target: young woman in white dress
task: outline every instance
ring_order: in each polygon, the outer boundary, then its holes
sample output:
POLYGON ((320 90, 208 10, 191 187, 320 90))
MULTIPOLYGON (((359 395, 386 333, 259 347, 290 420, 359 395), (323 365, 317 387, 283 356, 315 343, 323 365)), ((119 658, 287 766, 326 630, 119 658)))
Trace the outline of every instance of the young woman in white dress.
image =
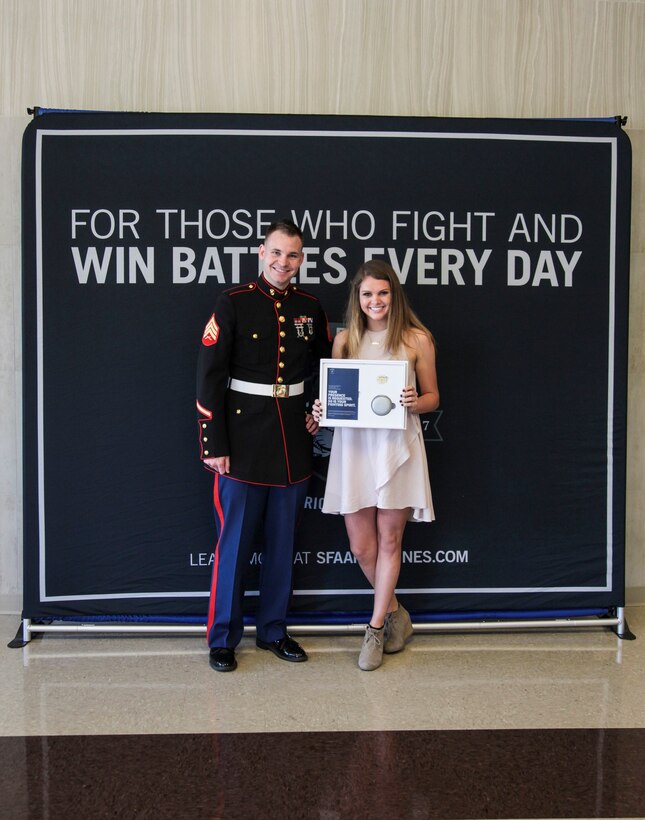
MULTIPOLYGON (((334 358, 409 360, 409 383, 401 393, 400 402, 408 410, 405 430, 336 427, 334 434, 322 512, 343 514, 351 550, 374 591, 373 612, 366 630, 358 666, 368 672, 381 665, 384 653, 399 652, 413 633, 409 614, 396 598, 395 591, 401 564, 402 538, 407 521, 433 521, 434 516, 425 449, 419 414, 431 412, 439 406, 434 337, 411 309, 399 280, 391 266, 380 260, 370 260, 361 266, 352 282, 343 329, 335 337, 332 352, 334 358)), ((313 408, 313 416, 319 421, 324 410, 318 399, 313 408)))

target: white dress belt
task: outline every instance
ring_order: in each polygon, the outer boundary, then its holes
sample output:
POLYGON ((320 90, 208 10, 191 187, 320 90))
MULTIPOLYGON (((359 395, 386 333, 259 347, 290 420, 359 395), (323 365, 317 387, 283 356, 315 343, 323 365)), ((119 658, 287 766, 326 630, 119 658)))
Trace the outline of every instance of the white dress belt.
POLYGON ((285 398, 300 395, 304 393, 304 381, 299 382, 291 385, 281 384, 267 384, 244 381, 239 379, 230 378, 229 389, 239 392, 255 395, 272 397, 277 398, 285 398))

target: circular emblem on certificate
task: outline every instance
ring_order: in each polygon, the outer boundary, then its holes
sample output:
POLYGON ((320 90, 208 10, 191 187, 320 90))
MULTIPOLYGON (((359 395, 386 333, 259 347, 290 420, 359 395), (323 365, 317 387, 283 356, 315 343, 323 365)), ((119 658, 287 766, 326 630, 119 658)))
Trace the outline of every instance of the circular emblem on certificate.
POLYGON ((374 413, 379 416, 385 416, 396 406, 387 395, 377 395, 372 399, 371 408, 374 413))

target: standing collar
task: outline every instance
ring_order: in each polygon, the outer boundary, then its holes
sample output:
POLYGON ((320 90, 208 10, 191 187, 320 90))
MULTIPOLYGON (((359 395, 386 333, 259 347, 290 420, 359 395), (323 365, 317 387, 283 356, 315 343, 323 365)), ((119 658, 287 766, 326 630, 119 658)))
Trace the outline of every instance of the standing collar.
POLYGON ((257 281, 258 288, 266 295, 276 300, 286 298, 295 286, 289 284, 283 291, 268 282, 262 272, 257 281))

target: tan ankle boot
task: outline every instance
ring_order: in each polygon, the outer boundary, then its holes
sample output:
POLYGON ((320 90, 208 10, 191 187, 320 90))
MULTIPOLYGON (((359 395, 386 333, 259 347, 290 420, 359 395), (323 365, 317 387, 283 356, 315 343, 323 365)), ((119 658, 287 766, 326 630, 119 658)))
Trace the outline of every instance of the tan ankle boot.
POLYGON ((410 616, 407 610, 399 603, 398 609, 386 615, 384 629, 385 633, 384 652, 388 654, 395 653, 402 650, 406 642, 413 636, 413 629, 410 616))
POLYGON ((374 629, 368 624, 366 627, 365 635, 358 662, 359 668, 364 671, 371 671, 381 666, 384 646, 384 628, 379 630, 374 629))

